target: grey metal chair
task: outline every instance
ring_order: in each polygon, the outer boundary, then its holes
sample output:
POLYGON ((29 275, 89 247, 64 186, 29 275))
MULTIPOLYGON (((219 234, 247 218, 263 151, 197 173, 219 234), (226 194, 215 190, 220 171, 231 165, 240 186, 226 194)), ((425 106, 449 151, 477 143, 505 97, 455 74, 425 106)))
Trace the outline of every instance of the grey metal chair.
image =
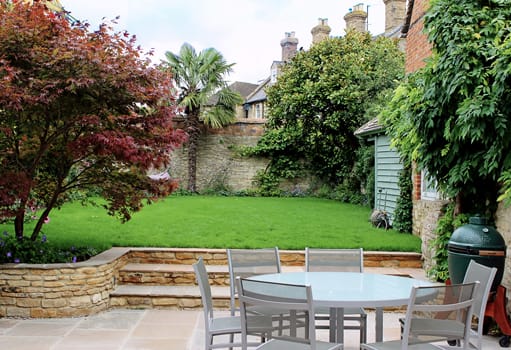
MULTIPOLYGON (((234 335, 239 335, 241 338, 241 318, 238 316, 215 317, 214 313, 211 289, 206 268, 201 256, 193 266, 197 282, 200 290, 204 313, 205 325, 205 350, 220 348, 241 347, 241 340, 234 342, 234 335), (215 343, 214 338, 221 335, 230 335, 229 342, 215 343)), ((271 326, 271 321, 258 317, 252 322, 257 323, 260 328, 265 329, 271 326)), ((249 344, 253 346, 259 345, 260 341, 249 344)))
MULTIPOLYGON (((482 339, 484 326, 486 305, 491 292, 493 281, 497 272, 497 268, 493 267, 488 267, 480 264, 471 259, 465 273, 463 283, 479 282, 479 285, 473 307, 473 315, 472 326, 470 330, 470 343, 475 349, 482 350, 482 339)), ((459 340, 451 340, 452 344, 460 345, 459 340)), ((403 332, 404 319, 400 319, 401 327, 403 332)))
POLYGON ((401 340, 387 341, 361 345, 361 349, 370 350, 429 350, 470 348, 469 342, 473 307, 479 285, 479 281, 465 284, 429 286, 413 287, 407 308, 401 340), (447 345, 450 340, 460 340, 461 347, 447 345))
POLYGON ((482 340, 484 323, 486 306, 489 298, 493 281, 497 272, 497 268, 493 267, 488 267, 471 260, 467 268, 464 278, 463 283, 468 283, 478 281, 480 285, 477 291, 473 308, 473 314, 477 320, 477 326, 475 329, 471 328, 470 333, 470 344, 479 350, 482 350, 482 340))
MULTIPOLYGON (((363 273, 363 249, 314 249, 307 247, 305 249, 305 257, 306 271, 323 271, 346 272, 354 272, 363 273)), ((343 329, 359 330, 360 334, 360 342, 365 344, 367 337, 367 314, 363 308, 344 308, 344 320, 343 329)), ((316 329, 329 329, 330 325, 324 321, 330 321, 330 310, 327 308, 317 308, 315 317, 316 323, 316 329)))
MULTIPOLYGON (((275 310, 276 315, 281 314, 298 315, 296 314, 307 315, 307 329, 299 329, 292 327, 288 328, 288 333, 268 334, 268 341, 258 346, 256 350, 335 350, 344 348, 342 344, 338 344, 319 341, 316 338, 314 322, 309 322, 310 318, 314 316, 314 311, 312 291, 310 286, 267 282, 240 278, 236 279, 238 287, 242 325, 242 349, 247 349, 247 340, 254 326, 250 317, 252 313, 248 312, 253 308, 264 308, 270 310, 275 310)), ((293 318, 289 321, 293 324, 293 318)))
POLYGON ((280 273, 281 271, 280 257, 278 247, 272 248, 250 249, 228 249, 226 250, 228 262, 230 285, 230 303, 231 315, 235 315, 239 312, 239 308, 237 304, 237 295, 236 278, 240 277, 244 278, 260 274, 280 273))

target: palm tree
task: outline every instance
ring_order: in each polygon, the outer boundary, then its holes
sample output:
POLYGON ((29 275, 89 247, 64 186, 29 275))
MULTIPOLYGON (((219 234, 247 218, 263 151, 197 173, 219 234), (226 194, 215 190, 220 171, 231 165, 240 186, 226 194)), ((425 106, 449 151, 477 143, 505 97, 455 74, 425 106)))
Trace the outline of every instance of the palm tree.
POLYGON ((219 128, 234 122, 236 115, 236 106, 243 102, 241 95, 229 89, 223 75, 230 73, 234 64, 227 64, 222 54, 213 48, 206 49, 197 54, 195 50, 190 44, 184 43, 180 49, 179 55, 169 52, 165 54, 167 60, 164 64, 164 68, 171 71, 179 91, 178 103, 183 108, 185 115, 185 126, 189 137, 188 144, 188 184, 187 189, 192 192, 196 192, 196 166, 198 141, 201 131, 200 126, 201 122, 213 128, 219 128), (205 107, 211 100, 215 96, 213 105, 205 107))

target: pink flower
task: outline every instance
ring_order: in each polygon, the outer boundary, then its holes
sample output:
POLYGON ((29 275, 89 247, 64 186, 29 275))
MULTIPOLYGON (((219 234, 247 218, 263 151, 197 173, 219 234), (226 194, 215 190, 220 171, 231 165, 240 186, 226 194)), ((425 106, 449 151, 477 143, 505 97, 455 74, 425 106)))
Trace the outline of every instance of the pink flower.
POLYGON ((43 220, 44 224, 46 224, 50 222, 50 218, 49 217, 45 217, 44 222, 43 220))

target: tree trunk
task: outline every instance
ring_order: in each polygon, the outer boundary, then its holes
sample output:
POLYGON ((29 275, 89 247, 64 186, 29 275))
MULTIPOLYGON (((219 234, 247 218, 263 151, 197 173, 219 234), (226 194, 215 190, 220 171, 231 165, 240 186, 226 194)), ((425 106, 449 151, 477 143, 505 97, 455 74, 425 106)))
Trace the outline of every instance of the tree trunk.
POLYGON ((37 223, 32 232, 31 238, 29 238, 33 241, 35 241, 37 238, 41 230, 45 220, 47 217, 53 206, 50 207, 47 207, 43 212, 39 218, 37 223))
MULTIPOLYGON (((40 216, 37 223, 32 232, 31 238, 32 242, 36 240, 39 234, 46 219, 51 211, 55 206, 59 197, 62 192, 62 184, 65 177, 60 177, 56 188, 53 193, 51 199, 46 203, 45 208, 43 212, 40 216)), ((62 174, 68 174, 71 168, 69 168, 62 174)))
POLYGON ((196 174, 197 152, 198 144, 200 133, 199 110, 191 110, 188 116, 187 121, 187 131, 189 136, 188 145, 188 191, 195 193, 197 191, 196 186, 196 174))
POLYGON ((453 214, 454 216, 455 217, 462 213, 463 213, 463 199, 461 193, 458 193, 455 198, 455 205, 453 214))
POLYGON ((16 214, 14 221, 14 223, 15 235, 17 239, 22 239, 23 237, 24 225, 24 221, 25 211, 20 209, 16 214))

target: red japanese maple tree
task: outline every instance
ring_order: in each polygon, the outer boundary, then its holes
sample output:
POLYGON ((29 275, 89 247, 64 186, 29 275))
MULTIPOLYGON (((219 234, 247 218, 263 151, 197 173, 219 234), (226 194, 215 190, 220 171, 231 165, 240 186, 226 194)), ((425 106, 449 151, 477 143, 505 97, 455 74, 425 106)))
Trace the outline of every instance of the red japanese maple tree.
POLYGON ((136 44, 136 38, 125 32, 114 32, 110 25, 103 24, 93 32, 87 23, 71 23, 62 16, 49 11, 43 4, 36 1, 30 6, 21 1, 0 3, 0 217, 13 218, 16 237, 24 237, 24 219, 31 207, 43 208, 30 237, 34 241, 50 211, 64 202, 70 193, 79 190, 93 189, 107 200, 105 207, 111 215, 119 216, 123 220, 129 220, 132 213, 139 210, 143 203, 169 194, 177 185, 171 180, 164 179, 154 180, 147 176, 148 170, 166 168, 170 161, 169 152, 184 141, 185 133, 172 128, 172 118, 175 114, 174 90, 170 75, 153 66, 150 60, 136 44))

